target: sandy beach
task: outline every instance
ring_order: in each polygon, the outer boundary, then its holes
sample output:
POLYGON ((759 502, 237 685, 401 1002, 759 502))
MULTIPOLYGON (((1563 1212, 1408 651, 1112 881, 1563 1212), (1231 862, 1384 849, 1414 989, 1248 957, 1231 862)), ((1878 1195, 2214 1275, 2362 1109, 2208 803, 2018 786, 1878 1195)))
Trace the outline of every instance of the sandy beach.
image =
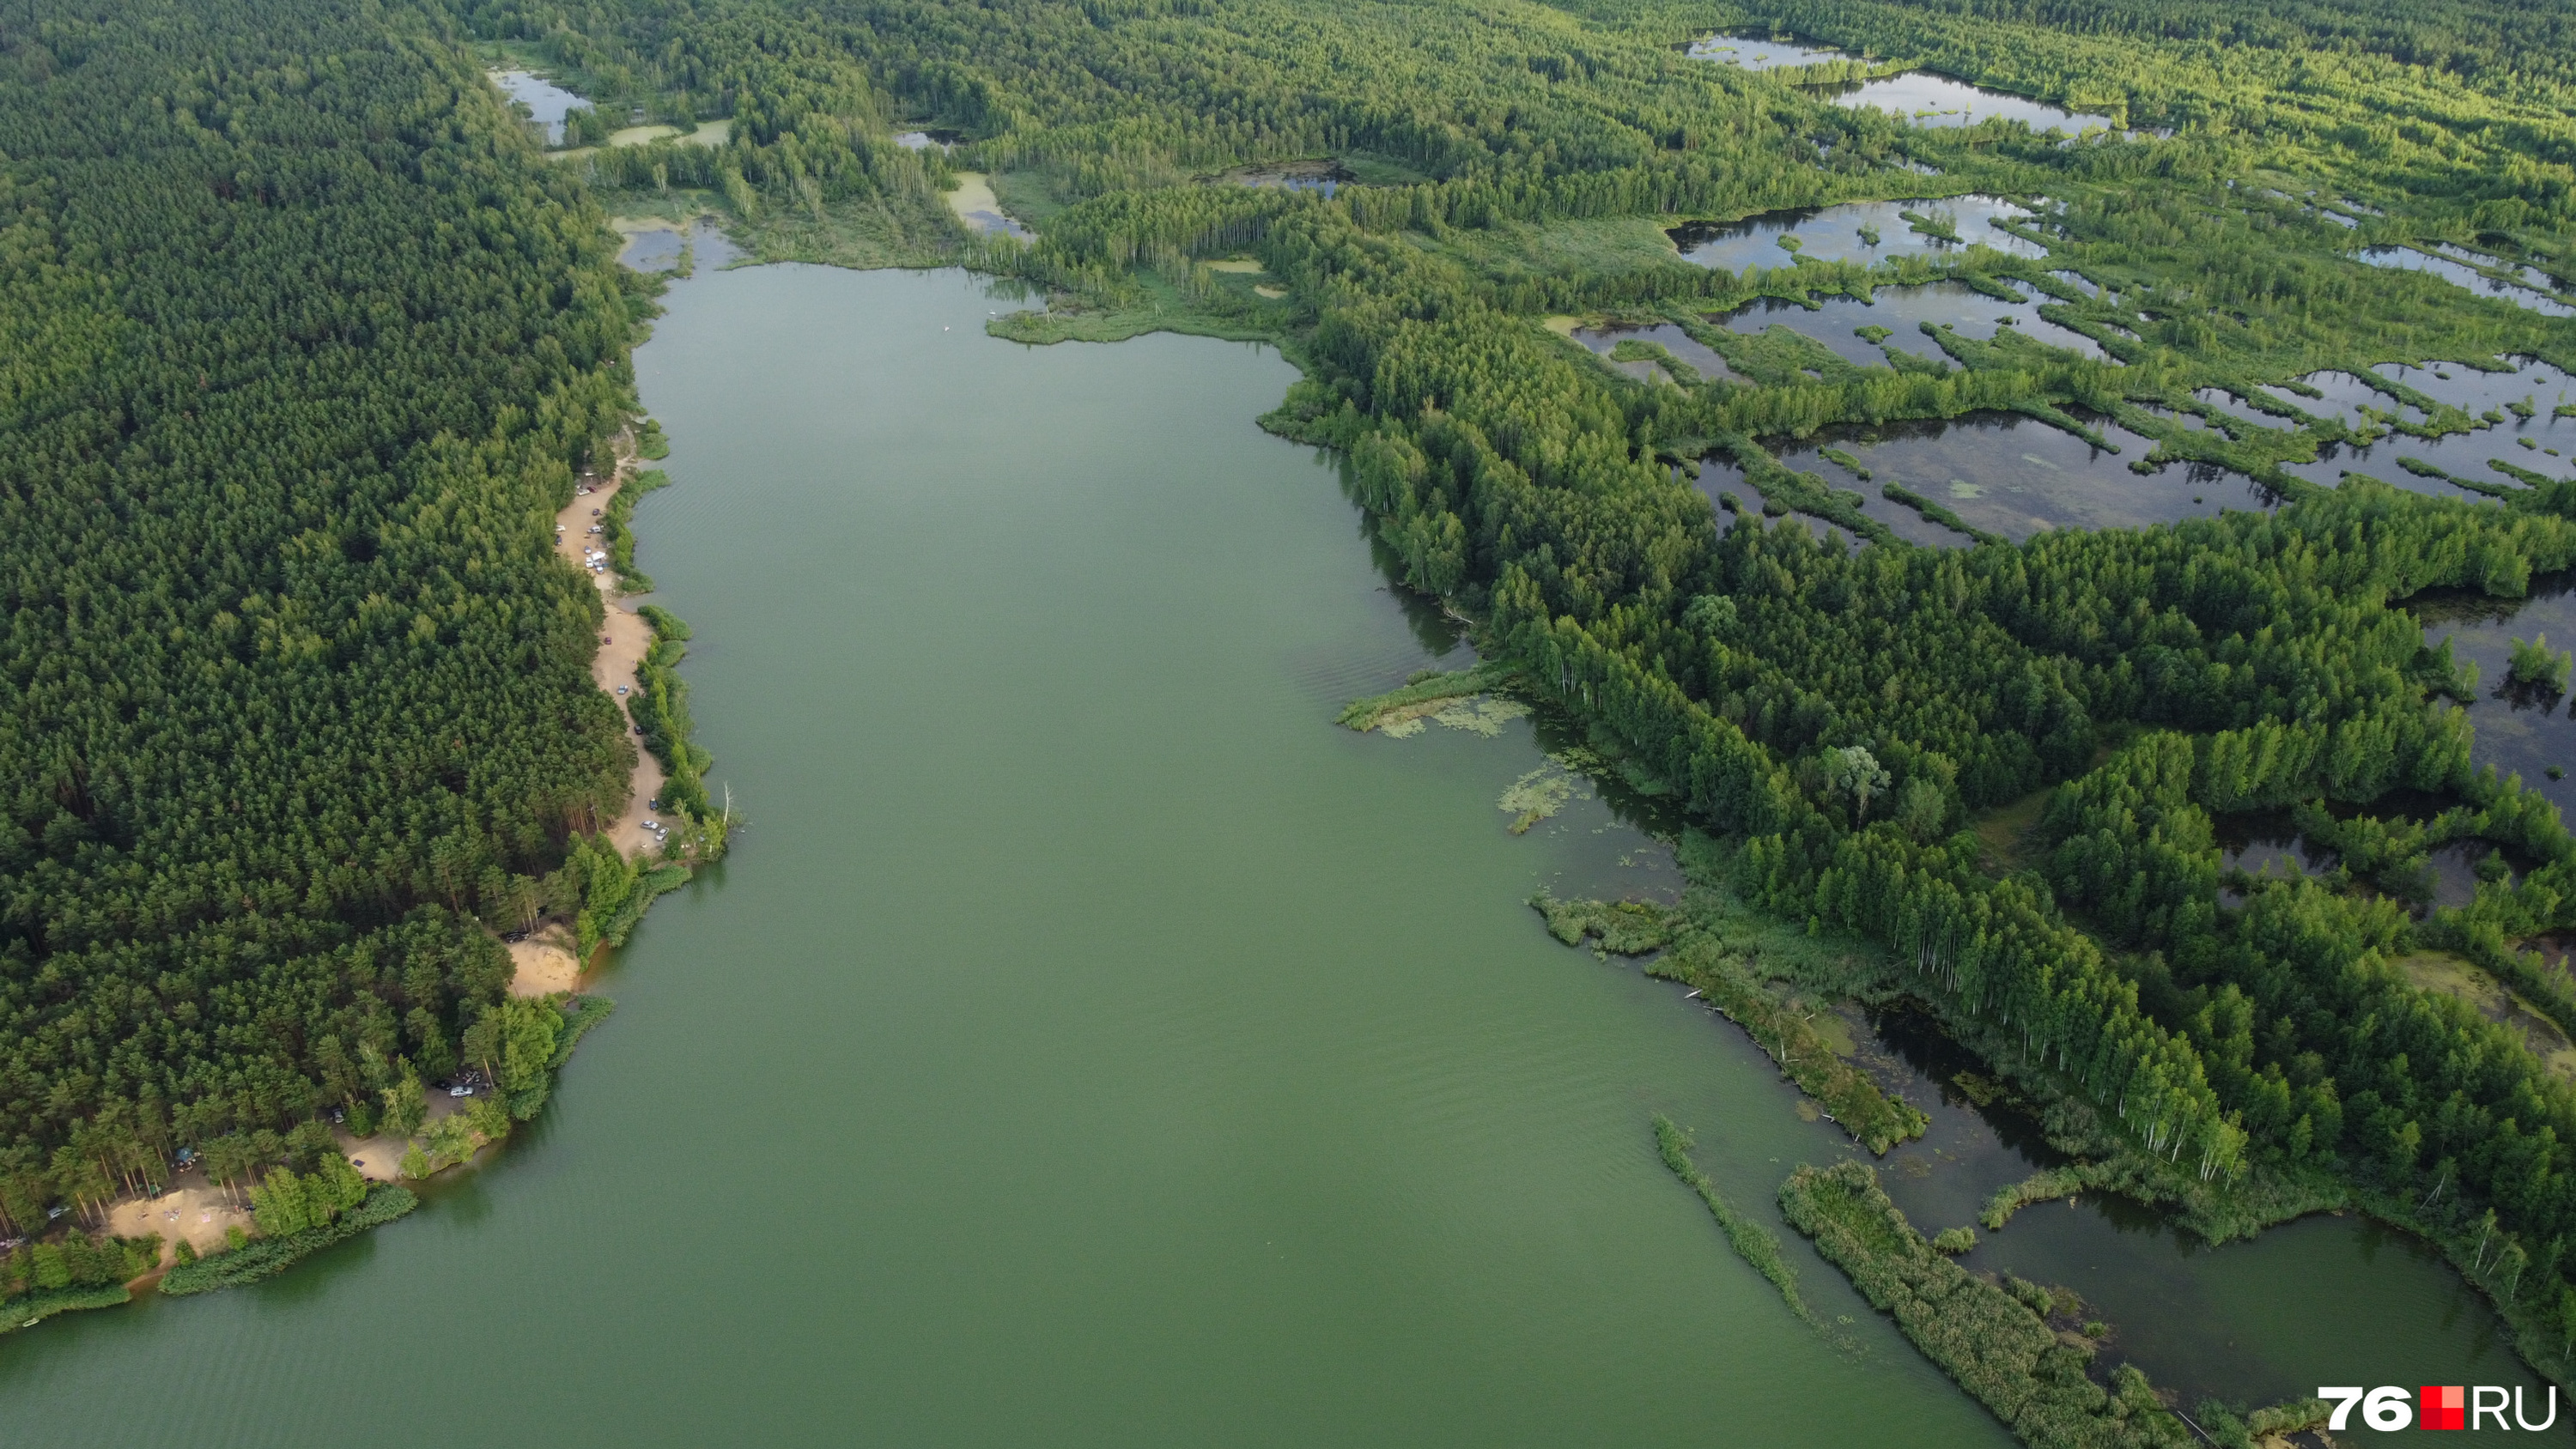
POLYGON ((559 923, 551 923, 543 930, 525 940, 506 943, 515 968, 508 990, 511 995, 523 997, 547 997, 577 990, 582 970, 572 939, 559 923))
MULTIPOLYGON (((606 614, 592 668, 593 680, 623 706, 630 697, 617 691, 635 689, 635 672, 653 642, 650 624, 616 599, 617 577, 613 569, 590 570, 584 559, 586 550, 605 547, 602 537, 587 530, 602 523, 611 500, 630 479, 636 460, 623 454, 616 472, 608 478, 584 481, 593 491, 579 494, 558 516, 557 553, 588 574, 605 597, 606 614)), ((652 815, 648 803, 659 794, 665 779, 661 765, 642 745, 631 724, 639 755, 626 808, 607 831, 616 847, 627 852, 658 850, 659 840, 642 825, 652 815)))
POLYGON ((184 1239, 201 1254, 223 1250, 227 1227, 238 1225, 248 1232, 253 1228, 251 1213, 234 1205, 222 1188, 203 1182, 201 1174, 193 1172, 179 1175, 188 1180, 167 1190, 159 1198, 131 1198, 118 1202, 110 1212, 109 1232, 126 1238, 158 1233, 164 1240, 161 1263, 173 1262, 177 1242, 184 1239))

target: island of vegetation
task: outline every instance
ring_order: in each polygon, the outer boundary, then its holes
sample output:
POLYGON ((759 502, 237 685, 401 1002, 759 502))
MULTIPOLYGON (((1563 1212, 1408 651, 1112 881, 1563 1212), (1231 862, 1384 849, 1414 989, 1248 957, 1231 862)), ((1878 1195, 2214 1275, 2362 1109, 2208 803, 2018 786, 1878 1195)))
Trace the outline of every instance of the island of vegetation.
MULTIPOLYGON (((1112 340, 1158 329, 1275 341, 1305 372, 1267 427, 1334 450, 1406 584, 1473 623, 1490 665, 1688 813, 1694 892, 1677 908, 1542 902, 1560 936, 1643 951, 1733 1015, 1861 1141, 1882 1148, 1920 1125, 1769 1006, 1776 981, 1915 998, 2045 1110, 2083 1180, 2165 1202, 2212 1237, 2347 1205, 2424 1234, 2495 1300, 2535 1369, 2576 1386, 2576 1087, 2528 1045, 2399 964, 2434 952, 2576 1030, 2576 980, 2533 947, 2576 925, 2576 837, 2527 782, 2472 764, 2468 671, 2425 643, 2413 606, 2451 594, 2511 598, 2576 565, 2576 482, 2551 450, 2453 467, 2420 454, 2576 405, 2541 395, 2473 411, 2379 368, 2576 369, 2576 59, 2566 5, 2097 2, 2040 18, 1999 0, 1363 4, 770 0, 158 9, 149 28, 40 0, 41 24, 4 34, 0 546, 11 634, 1 661, 0 1128, 20 1227, 178 1146, 368 1108, 403 1072, 451 1072, 502 996, 493 927, 533 895, 605 932, 644 888, 591 830, 620 804, 628 727, 584 677, 598 600, 546 557, 539 526, 635 413, 626 360, 652 287, 611 267, 606 219, 719 217, 754 259, 982 269, 1042 302, 991 324, 1020 342, 1112 340), (1891 477, 1867 494, 1780 461, 1800 441, 1893 425, 2000 418, 2133 453, 2129 470, 2246 479, 2250 506, 2140 527, 1997 529, 1891 477), (1815 310, 1939 284, 2046 324, 1860 330, 1861 361, 1796 328, 1726 325, 1756 302, 1815 310), (478 59, 514 59, 667 131, 546 152, 479 81, 478 59), (2111 121, 2084 133, 1837 104, 1839 84, 1920 71, 2111 121), (1875 202, 1848 255, 1801 241, 1739 266, 1700 265, 1674 232, 1875 202), (2225 872, 2218 822, 2284 810, 2346 862, 2332 877, 2225 872), (1842 58, 1755 70, 1692 55, 1691 42, 1742 28, 1794 36, 1842 58), (2450 842, 2491 861, 2471 899, 2435 906, 2420 867, 2450 842), (2393 438, 2384 478, 2318 463, 2393 438), (1597 354, 1575 338, 1592 325, 1656 331, 1597 354), (1741 478, 1713 509, 1695 468, 1741 478)), ((1865 1171, 1793 1176, 1788 1218, 1976 1397, 2035 1444, 2171 1440, 2134 1382, 2097 1383, 2030 1294, 1969 1278, 1880 1213, 1865 1171)), ((1498 684, 1426 679, 1345 719, 1395 727, 1498 684)), ((686 742, 641 716, 692 821, 712 820, 686 742)), ((2563 691, 2566 656, 2533 639, 2511 687, 2563 691)))

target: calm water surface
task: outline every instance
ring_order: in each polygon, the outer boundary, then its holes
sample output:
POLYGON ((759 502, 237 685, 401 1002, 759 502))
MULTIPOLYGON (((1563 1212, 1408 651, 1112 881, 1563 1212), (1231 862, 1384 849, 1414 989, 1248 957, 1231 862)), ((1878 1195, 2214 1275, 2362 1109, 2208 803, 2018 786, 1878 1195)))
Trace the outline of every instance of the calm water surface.
POLYGON ((486 73, 510 100, 526 104, 530 109, 532 121, 542 128, 548 144, 560 144, 563 138, 563 120, 570 109, 587 104, 581 97, 558 86, 545 78, 524 70, 500 70, 486 73))
MULTIPOLYGON (((1671 858, 1635 827, 1646 806, 1579 782, 1558 817, 1515 838, 1497 798, 1549 764, 1539 721, 1364 738, 1328 724, 1342 700, 1469 657, 1437 610, 1390 590, 1328 464, 1251 426, 1293 374, 1265 349, 1157 335, 1112 347, 1015 348, 981 333, 997 302, 963 276, 776 267, 700 274, 676 287, 637 368, 679 483, 638 510, 661 600, 692 621, 696 716, 750 827, 733 859, 658 907, 602 984, 621 1010, 586 1042, 544 1117, 483 1170, 433 1188, 424 1211, 257 1288, 55 1320, 0 1347, 0 1443, 33 1445, 324 1445, 379 1425, 486 1443, 1984 1445, 2011 1442, 1791 1236, 1809 1297, 1860 1341, 1844 1355, 1795 1322, 1654 1157, 1646 1119, 1660 1109, 1697 1130, 1702 1164, 1736 1202, 1776 1227, 1772 1190, 1792 1165, 1853 1153, 1735 1030, 1630 969, 1556 947, 1521 903, 1533 889, 1669 895, 1671 858)), ((2146 1215, 2031 1209, 1972 1260, 2050 1277, 2092 1297, 2152 1374, 2268 1400, 2328 1382, 2512 1381, 2483 1310, 2444 1268, 2330 1218, 2217 1252, 2189 1252, 2146 1215)), ((1900 1069, 1941 1119, 1921 1173, 1885 1166, 1927 1229, 1961 1216, 1922 1183, 1967 1202, 2028 1169, 1990 1122, 1943 1100, 1939 1062, 1900 1069)))
POLYGON ((1709 268, 1733 271, 1791 266, 1800 258, 1870 264, 1891 256, 1949 251, 1977 243, 2015 256, 2044 257, 2047 249, 2003 230, 1996 223, 2029 224, 2034 218, 2027 208, 1999 196, 1969 195, 1945 198, 1848 203, 1828 207, 1782 209, 1728 222, 1691 222, 1668 232, 1685 259, 1709 268), (1915 230, 1906 212, 1926 217, 1947 213, 1959 240, 1955 243, 1915 230), (1795 251, 1782 244, 1784 239, 1796 241, 1795 251))
POLYGON ((1855 85, 1834 95, 1834 104, 1884 110, 1923 126, 1966 127, 1992 119, 2019 120, 2035 131, 2056 131, 2074 136, 2093 129, 2116 128, 2112 117, 2081 113, 2014 94, 1983 88, 1929 72, 1919 71, 1855 85))

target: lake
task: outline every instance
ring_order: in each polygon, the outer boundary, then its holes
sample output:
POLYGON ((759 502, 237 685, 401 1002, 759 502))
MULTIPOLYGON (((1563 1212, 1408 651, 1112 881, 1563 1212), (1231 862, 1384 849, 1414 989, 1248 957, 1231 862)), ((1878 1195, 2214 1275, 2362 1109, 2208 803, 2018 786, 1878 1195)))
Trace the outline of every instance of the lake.
POLYGON ((2036 131, 2053 131, 2075 136, 2092 129, 2118 129, 2111 116, 2083 113, 2011 93, 1984 88, 1925 71, 1916 71, 1840 89, 1832 98, 1836 105, 1883 110, 1919 125, 1938 127, 1966 127, 1992 119, 2019 121, 2036 131))
MULTIPOLYGON (((423 1211, 254 1288, 56 1319, 0 1346, 0 1442, 51 1445, 336 1445, 364 1424, 505 1444, 1667 1444, 1742 1433, 1761 1445, 2005 1446, 2012 1441, 1791 1236, 1809 1300, 1858 1341, 1846 1354, 1795 1321, 1656 1158, 1647 1119, 1660 1110, 1697 1131, 1702 1167, 1747 1212, 1778 1229, 1772 1191, 1791 1167, 1855 1152, 1734 1028, 1630 968, 1557 946, 1522 902, 1535 890, 1668 896, 1675 882, 1651 803, 1568 778, 1560 813, 1514 836, 1501 797, 1559 767, 1544 719, 1363 737, 1329 723, 1344 700, 1471 657, 1439 608, 1391 586, 1330 461, 1253 428, 1295 374, 1268 348, 1157 335, 1109 347, 1018 348, 982 332, 1001 302, 963 274, 706 267, 674 287, 636 366, 643 399, 670 433, 675 484, 638 507, 643 562, 697 633, 686 668, 714 775, 750 823, 731 859, 658 905, 598 985, 620 1010, 584 1043, 543 1117, 481 1169, 432 1185, 423 1211)), ((2276 1399, 2322 1382, 2518 1381, 2497 1359, 2491 1319, 2448 1270, 2332 1219, 2202 1255, 2152 1230, 2065 1229, 2090 1215, 2035 1207, 1983 1249, 2093 1297, 2148 1368, 2276 1399), (2216 1333, 2267 1347, 2209 1365, 2216 1333)))

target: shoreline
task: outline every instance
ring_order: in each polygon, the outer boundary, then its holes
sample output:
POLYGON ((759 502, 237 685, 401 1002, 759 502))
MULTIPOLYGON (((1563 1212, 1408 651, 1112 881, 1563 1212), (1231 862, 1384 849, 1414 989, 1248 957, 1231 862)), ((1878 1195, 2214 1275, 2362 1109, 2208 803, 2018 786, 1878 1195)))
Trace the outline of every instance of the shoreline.
MULTIPOLYGON (((615 464, 606 475, 579 478, 572 500, 554 515, 553 553, 590 577, 605 610, 589 666, 594 684, 618 704, 621 724, 636 752, 623 807, 597 834, 620 855, 646 871, 663 850, 663 839, 647 826, 667 779, 663 765, 648 747, 628 703, 642 687, 639 674, 657 641, 653 624, 621 602, 627 577, 607 558, 609 509, 642 470, 631 427, 613 440, 615 464)), ((20 1295, 10 1307, 34 1312, 26 1327, 58 1313, 120 1305, 158 1289, 163 1279, 185 1261, 206 1262, 254 1248, 265 1262, 287 1243, 294 1249, 251 1277, 282 1270, 317 1244, 296 1243, 309 1233, 276 1240, 260 1234, 250 1200, 251 1177, 230 1188, 211 1179, 202 1158, 170 1170, 156 1191, 127 1193, 107 1201, 95 1224, 75 1217, 66 1231, 91 1238, 160 1240, 151 1267, 117 1285, 20 1295), (238 1232, 248 1240, 237 1248, 231 1238, 238 1232)), ((500 941, 514 965, 504 995, 561 1002, 578 993, 614 947, 608 942, 583 960, 565 921, 550 918, 518 939, 500 941)), ((379 1217, 327 1231, 333 1242, 407 1213, 414 1201, 401 1166, 417 1139, 381 1133, 362 1139, 335 1125, 333 1146, 375 1193, 395 1192, 404 1205, 379 1217)), ((471 1101, 433 1090, 426 1096, 423 1129, 466 1110, 471 1101)), ((547 1079, 548 1089, 597 1011, 571 1024, 547 1079)), ((479 1162, 507 1136, 482 1140, 463 1160, 438 1168, 417 1183, 479 1162)), ((226 1286, 232 1279, 220 1277, 204 1287, 226 1286)))

